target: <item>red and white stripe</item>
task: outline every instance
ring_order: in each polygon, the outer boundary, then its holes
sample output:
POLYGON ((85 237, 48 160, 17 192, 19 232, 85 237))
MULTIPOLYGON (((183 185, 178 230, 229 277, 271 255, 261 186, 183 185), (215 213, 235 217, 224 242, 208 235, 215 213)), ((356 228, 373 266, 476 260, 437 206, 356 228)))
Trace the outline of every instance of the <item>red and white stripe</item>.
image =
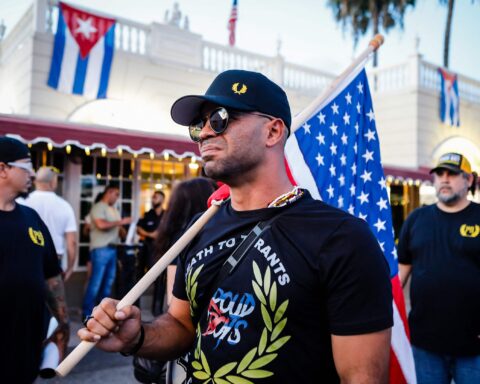
POLYGON ((229 37, 229 43, 230 47, 235 45, 236 37, 235 38, 236 23, 238 18, 237 5, 237 0, 233 0, 233 2, 231 12, 228 23, 229 37))

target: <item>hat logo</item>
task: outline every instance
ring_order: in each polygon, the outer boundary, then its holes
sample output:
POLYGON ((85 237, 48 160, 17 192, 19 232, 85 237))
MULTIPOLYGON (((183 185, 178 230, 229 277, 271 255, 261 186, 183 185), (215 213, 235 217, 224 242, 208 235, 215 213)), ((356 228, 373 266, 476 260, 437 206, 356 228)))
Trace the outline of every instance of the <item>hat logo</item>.
POLYGON ((232 85, 232 88, 233 92, 239 95, 244 94, 247 92, 247 86, 244 84, 242 84, 242 86, 240 90, 238 89, 240 84, 240 83, 237 82, 232 85))

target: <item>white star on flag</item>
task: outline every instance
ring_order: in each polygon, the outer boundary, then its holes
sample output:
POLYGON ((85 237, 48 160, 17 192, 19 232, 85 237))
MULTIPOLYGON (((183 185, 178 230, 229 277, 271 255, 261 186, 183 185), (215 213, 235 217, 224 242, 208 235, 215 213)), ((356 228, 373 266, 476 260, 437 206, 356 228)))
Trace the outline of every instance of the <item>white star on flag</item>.
POLYGON ((366 114, 369 118, 370 121, 375 120, 375 118, 374 113, 372 109, 370 109, 370 111, 366 114))
POLYGON ((334 165, 332 163, 329 169, 331 176, 335 176, 336 174, 336 169, 334 165))
POLYGON ((347 95, 345 97, 347 104, 351 104, 352 97, 349 92, 348 94, 347 92, 347 95))
POLYGON ((386 191, 386 181, 384 177, 382 177, 378 182, 379 186, 380 184, 381 189, 385 189, 386 191))
POLYGON ((321 124, 325 124, 325 119, 326 115, 321 112, 317 115, 317 116, 319 120, 320 125, 321 124))
POLYGON ((304 129, 304 134, 309 134, 311 133, 310 131, 310 127, 311 127, 307 122, 302 126, 304 129))
POLYGON ((366 168, 363 173, 360 177, 361 177, 364 183, 366 183, 368 181, 372 181, 371 177, 372 173, 373 172, 367 172, 366 168))
POLYGON ((350 192, 351 196, 354 196, 355 195, 355 191, 356 189, 355 184, 352 183, 350 187, 350 192))
POLYGON ((346 111, 343 117, 344 123, 345 125, 349 125, 350 123, 350 114, 349 116, 347 112, 346 111))
POLYGON ((78 24, 78 25, 77 29, 73 32, 76 34, 81 34, 86 38, 84 39, 90 40, 91 38, 91 34, 93 34, 98 31, 97 30, 92 24, 93 23, 93 19, 91 17, 85 20, 78 18, 76 20, 78 24))
POLYGON ((348 136, 344 133, 343 132, 341 139, 343 145, 347 145, 348 143, 348 136))
POLYGON ((368 163, 368 161, 373 161, 373 153, 375 152, 371 151, 368 151, 368 148, 362 157, 366 158, 365 159, 365 162, 368 163))
POLYGON ((337 154, 337 147, 333 142, 330 147, 330 150, 332 155, 337 154))
POLYGON ((334 194, 334 190, 332 185, 329 185, 329 188, 327 190, 328 193, 330 198, 333 198, 334 194))
POLYGON ((316 159, 318 163, 318 166, 323 165, 324 165, 324 157, 319 153, 318 152, 316 159))
POLYGON ((366 134, 364 134, 364 137, 366 137, 369 143, 371 140, 375 140, 375 132, 369 129, 368 130, 366 134))
POLYGON ((387 204, 388 201, 387 200, 382 198, 381 196, 379 200, 376 204, 379 206, 379 210, 382 211, 383 209, 387 210, 388 209, 387 204))
POLYGON ((339 112, 339 106, 335 103, 331 106, 333 113, 334 114, 338 114, 339 112))
POLYGON ((316 137, 317 141, 318 139, 319 145, 324 144, 325 144, 325 136, 323 135, 319 132, 318 136, 316 137))
POLYGON ((363 85, 360 81, 357 85, 358 92, 361 94, 363 94, 363 85))
POLYGON ((385 226, 386 222, 386 221, 379 220, 381 219, 379 217, 377 221, 375 224, 372 224, 377 228, 377 232, 379 232, 383 230, 386 230, 385 226))
POLYGON ((330 127, 331 131, 332 131, 332 135, 336 135, 339 133, 337 132, 338 126, 333 123, 332 123, 330 127))
POLYGON ((358 196, 358 200, 359 198, 361 204, 367 203, 369 202, 368 195, 369 197, 369 193, 364 193, 366 192, 361 191, 360 195, 358 196))

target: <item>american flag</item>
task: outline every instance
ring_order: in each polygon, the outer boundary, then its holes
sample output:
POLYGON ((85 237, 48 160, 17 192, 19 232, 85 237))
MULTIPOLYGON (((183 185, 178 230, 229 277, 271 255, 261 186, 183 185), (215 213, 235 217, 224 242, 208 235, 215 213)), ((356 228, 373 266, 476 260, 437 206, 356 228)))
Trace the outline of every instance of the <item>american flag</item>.
POLYGON ((392 332, 390 383, 415 383, 416 379, 410 343, 402 290, 398 278, 398 267, 391 213, 385 178, 381 163, 379 141, 375 123, 375 117, 365 69, 361 66, 355 73, 337 87, 336 92, 320 107, 316 113, 291 135, 286 145, 286 157, 289 170, 296 184, 307 188, 313 196, 331 205, 344 210, 366 221, 375 235, 390 267, 394 300, 394 326, 392 332))
POLYGON ((235 43, 235 37, 236 23, 238 18, 237 5, 237 0, 233 0, 233 2, 231 12, 228 23, 229 37, 229 45, 234 47, 235 43))

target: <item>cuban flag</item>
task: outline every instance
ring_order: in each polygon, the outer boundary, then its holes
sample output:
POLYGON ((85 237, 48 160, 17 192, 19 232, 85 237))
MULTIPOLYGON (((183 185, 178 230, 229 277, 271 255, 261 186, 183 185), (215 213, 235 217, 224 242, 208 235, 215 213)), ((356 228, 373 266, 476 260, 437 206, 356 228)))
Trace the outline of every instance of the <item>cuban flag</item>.
POLYGON ((441 82, 440 105, 440 118, 443 123, 458 127, 460 125, 459 116, 459 96, 457 76, 456 74, 449 72, 442 68, 439 68, 438 71, 440 75, 441 82))
POLYGON ((53 53, 48 81, 49 86, 62 92, 80 95, 90 98, 106 98, 108 84, 114 49, 115 20, 95 15, 72 7, 60 1, 57 31, 55 36, 53 53))
POLYGON ((394 325, 392 330, 390 376, 390 383, 416 383, 416 377, 403 294, 398 275, 398 262, 394 239, 391 211, 385 178, 381 164, 379 140, 376 128, 374 111, 366 74, 363 64, 335 88, 329 99, 325 100, 305 123, 292 134, 287 142, 285 153, 288 171, 294 183, 308 189, 314 197, 365 220, 376 237, 390 267, 393 295, 394 325))

